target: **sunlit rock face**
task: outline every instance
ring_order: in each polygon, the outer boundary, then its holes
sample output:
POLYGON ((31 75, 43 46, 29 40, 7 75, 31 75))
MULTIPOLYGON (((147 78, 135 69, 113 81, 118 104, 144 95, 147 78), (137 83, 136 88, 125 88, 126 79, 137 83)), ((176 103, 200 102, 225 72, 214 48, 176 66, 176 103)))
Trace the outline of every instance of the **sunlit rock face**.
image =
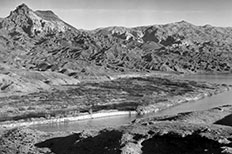
POLYGON ((49 33, 53 31, 60 32, 64 32, 69 29, 68 25, 61 20, 51 11, 33 11, 24 4, 23 4, 19 6, 15 9, 15 10, 11 12, 9 16, 2 21, 2 26, 6 29, 10 31, 22 31, 26 33, 30 36, 45 34, 49 33))

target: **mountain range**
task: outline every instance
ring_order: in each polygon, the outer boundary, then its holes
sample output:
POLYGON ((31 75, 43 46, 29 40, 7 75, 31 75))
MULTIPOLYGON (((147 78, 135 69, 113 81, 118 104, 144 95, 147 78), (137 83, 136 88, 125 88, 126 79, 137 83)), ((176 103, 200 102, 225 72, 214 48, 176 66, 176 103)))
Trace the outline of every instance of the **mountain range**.
POLYGON ((69 84, 76 84, 83 80, 92 80, 108 78, 116 74, 135 72, 148 72, 159 71, 181 73, 230 73, 232 68, 232 27, 214 27, 210 25, 198 26, 192 24, 184 21, 162 25, 153 25, 130 28, 122 27, 112 27, 100 28, 90 31, 77 29, 60 19, 56 14, 51 11, 34 11, 24 4, 21 4, 5 18, 0 18, 0 83, 1 91, 6 93, 11 92, 34 92, 47 89, 51 89, 58 85, 69 84))

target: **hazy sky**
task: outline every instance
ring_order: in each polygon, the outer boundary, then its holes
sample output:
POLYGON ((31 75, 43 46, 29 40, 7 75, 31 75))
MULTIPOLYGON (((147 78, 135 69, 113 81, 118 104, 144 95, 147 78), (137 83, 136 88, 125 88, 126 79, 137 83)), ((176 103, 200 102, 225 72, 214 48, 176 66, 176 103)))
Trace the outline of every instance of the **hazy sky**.
POLYGON ((10 11, 15 9, 20 4, 24 3, 34 10, 51 10, 57 14, 63 20, 77 28, 90 29, 94 29, 99 27, 114 26, 123 26, 132 27, 142 25, 162 24, 184 20, 185 20, 194 24, 199 25, 209 24, 217 26, 232 26, 232 0, 0 0, 0 17, 5 17, 9 15, 10 11))

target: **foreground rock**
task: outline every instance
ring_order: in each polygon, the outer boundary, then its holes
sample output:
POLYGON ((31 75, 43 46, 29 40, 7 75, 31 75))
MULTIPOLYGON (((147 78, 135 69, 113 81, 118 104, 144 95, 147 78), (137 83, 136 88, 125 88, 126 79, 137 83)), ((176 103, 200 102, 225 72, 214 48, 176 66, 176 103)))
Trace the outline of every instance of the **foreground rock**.
POLYGON ((224 106, 205 111, 196 112, 179 114, 178 116, 153 118, 137 120, 131 125, 122 127, 117 130, 113 130, 109 129, 94 133, 86 133, 74 134, 64 137, 50 139, 36 144, 36 147, 43 148, 47 147, 53 152, 57 154, 73 153, 78 154, 98 153, 133 154, 151 154, 149 153, 166 154, 171 153, 178 154, 182 153, 191 154, 208 154, 212 153, 216 154, 225 153, 232 153, 232 127, 226 126, 227 124, 222 121, 232 114, 232 106, 224 106))
POLYGON ((100 154, 104 153, 108 154, 151 154, 149 153, 166 154, 171 153, 178 154, 182 153, 191 154, 218 154, 225 153, 227 154, 232 153, 232 129, 230 121, 232 110, 232 106, 222 106, 205 111, 201 111, 184 113, 172 116, 153 117, 134 120, 130 125, 121 127, 117 129, 107 129, 99 131, 70 133, 64 133, 60 132, 54 133, 46 133, 26 128, 17 128, 10 130, 4 132, 0 139, 0 152, 3 154, 25 153, 42 154, 46 153, 63 154, 100 154))
POLYGON ((3 134, 0 139, 0 153, 3 154, 30 154, 28 153, 35 154, 39 154, 44 152, 45 154, 46 150, 36 149, 33 145, 42 140, 42 136, 49 136, 44 133, 34 131, 34 130, 22 128, 17 128, 8 131, 3 134))

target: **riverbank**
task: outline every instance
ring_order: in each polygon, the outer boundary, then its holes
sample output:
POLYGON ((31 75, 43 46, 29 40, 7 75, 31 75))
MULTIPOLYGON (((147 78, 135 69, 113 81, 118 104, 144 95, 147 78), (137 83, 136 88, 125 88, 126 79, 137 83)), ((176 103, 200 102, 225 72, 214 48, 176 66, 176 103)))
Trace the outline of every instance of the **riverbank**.
POLYGON ((179 105, 183 103, 185 103, 197 101, 205 98, 206 97, 210 97, 224 92, 229 91, 232 89, 232 86, 228 86, 215 91, 206 91, 199 93, 187 94, 183 96, 181 96, 173 97, 173 99, 168 101, 155 104, 153 104, 146 106, 139 106, 141 107, 137 108, 137 112, 139 115, 143 115, 154 112, 158 112, 166 109, 172 107, 179 105))
POLYGON ((128 115, 133 115, 137 114, 136 111, 122 111, 110 110, 108 111, 102 111, 95 113, 90 114, 88 113, 83 113, 78 116, 72 117, 55 118, 49 119, 45 119, 39 120, 41 119, 35 119, 28 121, 24 121, 6 122, 1 124, 0 129, 5 130, 3 129, 8 129, 16 127, 21 127, 26 126, 28 127, 32 125, 45 124, 55 123, 68 122, 84 120, 91 119, 101 118, 115 116, 128 115))

